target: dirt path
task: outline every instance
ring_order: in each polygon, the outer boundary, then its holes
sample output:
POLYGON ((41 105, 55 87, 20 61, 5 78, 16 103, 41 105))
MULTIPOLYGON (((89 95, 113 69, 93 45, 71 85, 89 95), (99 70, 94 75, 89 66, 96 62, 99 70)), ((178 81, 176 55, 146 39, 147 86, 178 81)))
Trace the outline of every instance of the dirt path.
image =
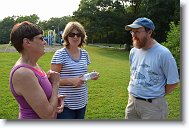
MULTIPOLYGON (((54 52, 59 49, 63 47, 63 46, 58 45, 56 46, 45 46, 45 52, 54 52)), ((17 52, 15 48, 12 46, 7 46, 9 47, 5 46, 2 46, 4 47, 0 47, 0 52, 17 52)))

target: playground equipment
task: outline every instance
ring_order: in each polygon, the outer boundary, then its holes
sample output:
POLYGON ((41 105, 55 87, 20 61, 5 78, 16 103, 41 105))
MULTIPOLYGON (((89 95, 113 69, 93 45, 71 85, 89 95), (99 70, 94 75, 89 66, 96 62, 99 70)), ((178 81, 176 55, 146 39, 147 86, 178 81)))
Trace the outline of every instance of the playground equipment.
POLYGON ((62 35, 63 31, 60 31, 56 34, 55 30, 49 30, 48 33, 48 35, 44 37, 44 39, 50 47, 51 46, 52 46, 56 43, 61 44, 62 46, 63 42, 62 35))
POLYGON ((63 41, 62 37, 63 31, 59 31, 58 34, 57 42, 62 45, 64 41, 63 41))
POLYGON ((47 42, 49 46, 52 46, 55 42, 56 35, 55 30, 50 30, 48 31, 47 42))

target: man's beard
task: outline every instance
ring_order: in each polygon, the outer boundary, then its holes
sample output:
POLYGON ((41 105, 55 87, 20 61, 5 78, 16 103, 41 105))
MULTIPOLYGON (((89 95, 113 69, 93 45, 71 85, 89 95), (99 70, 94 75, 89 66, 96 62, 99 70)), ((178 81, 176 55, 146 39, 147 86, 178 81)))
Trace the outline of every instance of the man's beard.
POLYGON ((140 40, 138 38, 134 37, 132 38, 133 42, 133 46, 136 48, 140 49, 145 47, 146 46, 147 38, 145 37, 140 40))

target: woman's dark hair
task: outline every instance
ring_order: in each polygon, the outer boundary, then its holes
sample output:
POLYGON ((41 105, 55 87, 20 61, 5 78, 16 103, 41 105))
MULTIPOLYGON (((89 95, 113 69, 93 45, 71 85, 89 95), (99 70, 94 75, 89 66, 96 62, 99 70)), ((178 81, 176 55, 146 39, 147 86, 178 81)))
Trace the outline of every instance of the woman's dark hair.
POLYGON ((23 39, 26 38, 27 38, 31 40, 34 39, 32 38, 40 34, 44 34, 43 33, 42 29, 38 26, 28 21, 23 21, 23 22, 15 24, 12 29, 11 33, 10 34, 10 40, 12 44, 16 49, 19 53, 20 52, 23 50, 23 39))

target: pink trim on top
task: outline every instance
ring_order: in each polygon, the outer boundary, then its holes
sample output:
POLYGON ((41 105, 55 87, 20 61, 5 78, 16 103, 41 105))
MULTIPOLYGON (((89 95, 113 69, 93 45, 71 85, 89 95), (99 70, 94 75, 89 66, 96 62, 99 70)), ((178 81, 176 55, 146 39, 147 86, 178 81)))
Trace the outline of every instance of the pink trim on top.
POLYGON ((16 68, 17 66, 24 65, 32 69, 34 72, 36 72, 39 76, 45 76, 47 74, 40 67, 41 71, 38 70, 35 68, 27 64, 21 64, 16 66, 16 68), (42 72, 41 72, 42 71, 42 72))

